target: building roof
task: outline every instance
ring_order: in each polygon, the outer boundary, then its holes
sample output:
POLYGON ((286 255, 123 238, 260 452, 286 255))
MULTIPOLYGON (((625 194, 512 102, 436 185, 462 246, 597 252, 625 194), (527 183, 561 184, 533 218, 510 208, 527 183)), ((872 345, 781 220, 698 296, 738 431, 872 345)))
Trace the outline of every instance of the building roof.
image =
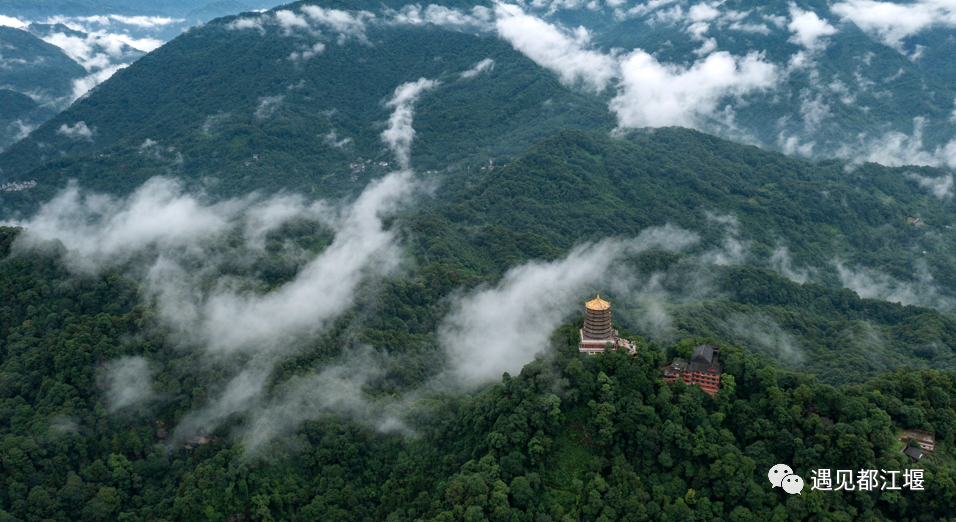
POLYGON ((714 362, 714 353, 716 346, 712 345, 697 345, 691 358, 693 362, 703 362, 710 363, 714 362))
POLYGON ((692 372, 697 372, 714 375, 720 375, 722 372, 722 366, 716 359, 712 362, 705 362, 694 360, 689 365, 688 369, 692 372))
POLYGON ((907 445, 903 451, 903 453, 917 461, 923 456, 921 448, 912 447, 907 445))
POLYGON ((672 363, 666 364, 662 367, 665 375, 674 373, 679 374, 683 372, 686 368, 688 364, 687 362, 677 357, 672 363))
POLYGON ((606 301, 602 300, 598 294, 595 299, 586 303, 586 308, 590 310, 600 310, 598 311, 608 310, 610 307, 610 303, 606 301))

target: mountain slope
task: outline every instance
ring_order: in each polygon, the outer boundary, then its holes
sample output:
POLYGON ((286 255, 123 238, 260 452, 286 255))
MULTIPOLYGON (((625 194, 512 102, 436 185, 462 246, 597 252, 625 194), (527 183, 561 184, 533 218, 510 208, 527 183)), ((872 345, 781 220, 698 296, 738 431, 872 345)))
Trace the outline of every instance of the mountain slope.
POLYGON ((333 36, 285 35, 279 26, 266 27, 264 35, 253 29, 229 29, 235 19, 222 19, 185 34, 118 73, 89 96, 54 118, 0 157, 4 177, 28 176, 50 190, 34 192, 46 198, 72 177, 89 186, 115 193, 128 191, 155 173, 167 168, 192 181, 216 178, 218 194, 236 194, 255 189, 328 192, 348 188, 348 164, 360 157, 390 162, 390 155, 383 152, 382 131, 393 110, 385 104, 400 85, 426 78, 439 83, 422 93, 414 108, 412 164, 421 170, 440 169, 474 156, 473 161, 518 152, 562 127, 609 128, 612 123, 599 100, 570 91, 502 41, 429 26, 370 25, 362 37, 345 35, 340 45, 333 36), (81 123, 92 132, 81 140, 58 132, 63 125, 71 128, 81 123), (493 60, 494 65, 473 76, 461 76, 484 60, 493 60), (139 155, 142 144, 155 142, 161 147, 156 154, 139 155), (302 59, 302 51, 321 44, 324 50, 302 59), (96 176, 84 174, 95 166, 96 176), (32 170, 52 159, 51 165, 32 170))
POLYGON ((0 104, 0 152, 7 147, 53 116, 73 92, 73 82, 85 76, 87 71, 58 48, 23 30, 0 26, 0 89, 4 93, 0 104))
POLYGON ((566 131, 535 146, 526 155, 493 172, 456 196, 458 203, 450 203, 441 210, 451 219, 464 223, 494 223, 517 231, 539 234, 562 246, 615 235, 634 235, 646 227, 672 223, 702 233, 710 246, 738 240, 742 250, 737 262, 770 265, 775 252, 784 246, 792 254, 796 264, 820 270, 822 281, 839 285, 837 261, 882 269, 898 277, 914 278, 916 264, 927 263, 945 289, 956 288, 956 268, 951 261, 954 246, 951 225, 956 219, 947 199, 939 200, 921 179, 946 180, 947 172, 928 168, 890 168, 870 163, 849 170, 844 162, 814 163, 734 143, 686 129, 672 128, 637 134, 624 140, 604 134, 566 131), (921 216, 928 225, 913 226, 906 217, 921 216))

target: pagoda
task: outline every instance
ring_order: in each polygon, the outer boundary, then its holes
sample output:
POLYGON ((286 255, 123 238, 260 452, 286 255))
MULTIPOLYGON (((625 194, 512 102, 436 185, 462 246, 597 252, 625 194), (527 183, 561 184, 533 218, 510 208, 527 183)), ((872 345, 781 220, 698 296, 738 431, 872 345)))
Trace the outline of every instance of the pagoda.
POLYGON ((585 317, 584 326, 580 331, 579 352, 594 355, 603 352, 607 349, 625 348, 631 353, 635 353, 635 348, 632 343, 620 338, 617 330, 613 330, 611 318, 611 307, 610 303, 600 298, 599 293, 596 298, 585 303, 585 317))

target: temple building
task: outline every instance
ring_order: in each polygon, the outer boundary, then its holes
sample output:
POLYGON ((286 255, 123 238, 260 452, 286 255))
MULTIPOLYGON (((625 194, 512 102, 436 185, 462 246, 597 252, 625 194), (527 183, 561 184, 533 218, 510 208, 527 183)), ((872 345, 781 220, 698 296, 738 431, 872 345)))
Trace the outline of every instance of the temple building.
POLYGON ((601 299, 599 295, 593 300, 585 303, 585 317, 584 326, 580 331, 579 352, 593 355, 604 352, 608 348, 615 350, 619 348, 627 349, 631 354, 637 350, 631 342, 620 338, 617 330, 612 328, 610 303, 601 299))
POLYGON ((719 349, 718 345, 697 345, 690 362, 677 358, 671 363, 663 367, 663 380, 668 383, 674 383, 679 378, 686 384, 697 384, 706 392, 714 397, 720 388, 720 382, 722 371, 722 366, 718 359, 719 349))

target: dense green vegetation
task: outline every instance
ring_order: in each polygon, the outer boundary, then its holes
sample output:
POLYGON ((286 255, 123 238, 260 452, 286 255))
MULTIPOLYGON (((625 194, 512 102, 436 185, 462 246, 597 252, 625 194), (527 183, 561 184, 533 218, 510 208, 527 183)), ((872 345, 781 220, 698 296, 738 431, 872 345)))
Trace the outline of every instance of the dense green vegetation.
MULTIPOLYGON (((190 31, 129 67, 0 157, 4 180, 36 179, 38 188, 2 194, 4 216, 29 214, 74 178, 84 189, 126 195, 154 175, 171 175, 210 199, 284 190, 313 197, 350 196, 388 170, 375 163, 394 160, 379 138, 391 110, 383 104, 400 84, 426 77, 442 83, 422 94, 415 107, 412 164, 436 189, 425 205, 384 219, 409 256, 401 276, 367 281, 348 312, 328 328, 303 333, 271 368, 262 408, 279 402, 285 386, 337 365, 376 365, 359 387, 366 414, 319 413, 259 447, 244 443, 255 417, 246 409, 225 418, 208 443, 183 445, 189 416, 213 404, 240 370, 225 362, 203 360, 203 351, 165 322, 141 279, 160 249, 141 251, 130 261, 93 275, 70 272, 71 253, 54 239, 31 246, 16 241, 22 230, 0 226, 0 521, 284 521, 288 520, 575 522, 573 521, 956 520, 956 320, 946 311, 863 298, 843 287, 836 263, 926 285, 943 303, 956 287, 951 203, 938 200, 912 176, 940 178, 944 170, 803 161, 676 127, 613 137, 605 99, 571 90, 501 40, 426 26, 368 25, 367 42, 324 35, 325 51, 303 61, 288 58, 319 37, 286 35, 278 28, 228 30, 232 17, 190 31), (436 386, 447 364, 435 330, 459 295, 495 282, 519 263, 557 260, 580 242, 627 237, 666 223, 699 233, 702 241, 684 253, 648 251, 621 262, 635 288, 600 291, 612 301, 618 329, 638 346, 637 353, 582 357, 575 348, 582 319, 573 314, 554 331, 551 349, 499 383, 468 390, 436 386), (766 471, 785 462, 809 482, 812 469, 926 470, 926 490, 785 493, 768 485, 766 471), (702 342, 718 342, 725 371, 722 391, 713 399, 694 386, 663 384, 659 366, 702 342), (107 378, 114 362, 140 356, 149 366, 151 400, 122 408, 112 402, 107 378), (903 427, 936 432, 938 449, 917 464, 900 454, 896 438, 903 427), (815 282, 799 284, 766 268, 810 274, 815 282), (468 79, 460 75, 487 57, 495 68, 468 79), (81 121, 90 129, 89 137, 57 131, 81 121), (374 161, 350 176, 359 157, 374 161)), ((295 278, 306 260, 331 244, 331 230, 302 218, 268 235, 264 250, 244 249, 242 233, 203 246, 222 262, 197 285, 209 289, 228 280, 266 294, 295 278)), ((681 28, 629 20, 596 37, 598 45, 674 40, 669 60, 694 50, 681 28)), ((946 115, 953 93, 934 79, 919 96, 898 100, 870 96, 861 102, 890 105, 893 126, 919 114, 946 115)), ((827 81, 873 47, 863 35, 846 28, 820 63, 827 81)), ((920 66, 891 53, 873 58, 880 75, 903 68, 910 89, 920 66)), ((820 131, 831 137, 873 125, 846 107, 834 107, 841 125, 820 131)), ((738 114, 738 123, 766 110, 765 131, 776 136, 784 108, 757 103, 738 114)), ((741 55, 765 37, 756 32, 720 44, 741 55)), ((772 59, 784 59, 795 50, 790 44, 766 49, 772 59)), ((334 7, 379 9, 381 4, 364 1, 334 7)), ((11 96, 4 115, 27 103, 11 96)))
POLYGON ((880 269, 901 280, 913 279, 916 263, 927 263, 933 276, 946 289, 956 288, 953 231, 945 227, 956 222, 952 207, 934 197, 905 174, 913 172, 932 178, 946 175, 944 170, 924 168, 890 168, 868 163, 848 171, 842 162, 811 163, 749 146, 738 145, 691 130, 672 128, 616 139, 602 134, 567 131, 542 142, 504 168, 498 168, 439 206, 439 212, 453 222, 465 224, 493 223, 516 231, 538 234, 565 248, 581 241, 613 236, 633 236, 646 227, 671 223, 701 233, 705 250, 730 238, 740 239, 749 263, 769 265, 774 251, 781 246, 788 248, 796 266, 817 268, 819 281, 840 286, 833 261, 880 269), (907 216, 922 216, 927 225, 918 227, 908 223, 907 216))
MULTIPOLYGON (((415 391, 442 368, 442 355, 431 333, 446 310, 443 296, 495 278, 509 267, 529 259, 555 259, 564 250, 542 235, 490 225, 455 224, 433 210, 397 218, 419 267, 410 278, 391 281, 355 306, 379 310, 373 317, 350 314, 327 333, 305 339, 300 353, 275 365, 274 384, 310 374, 337 360, 351 336, 389 357, 385 374, 364 387, 370 401, 412 398, 400 411, 411 433, 377 433, 372 419, 319 415, 292 434, 250 454, 240 443, 241 418, 220 428, 217 440, 188 451, 177 440, 159 440, 156 430, 173 428, 185 414, 205 404, 207 392, 221 385, 225 374, 197 364, 157 320, 134 281, 119 270, 91 278, 69 275, 60 259, 67 253, 55 243, 34 250, 10 249, 19 230, 1 228, 0 440, 5 488, 0 489, 0 516, 7 520, 220 520, 240 514, 247 520, 900 520, 935 520, 955 516, 953 372, 904 369, 876 376, 897 365, 925 359, 938 369, 951 361, 952 353, 916 354, 928 335, 951 347, 955 330, 953 320, 934 311, 857 298, 852 292, 795 283, 755 267, 705 267, 685 255, 650 253, 633 260, 636 271, 668 273, 675 284, 706 269, 725 300, 678 306, 674 316, 678 342, 664 350, 633 336, 640 348, 636 359, 620 354, 584 358, 576 353, 576 324, 565 324, 556 331, 552 354, 476 393, 415 391), (726 374, 724 388, 715 401, 695 387, 663 385, 658 366, 675 355, 687 356, 696 335, 728 336, 715 326, 730 313, 770 316, 811 350, 814 362, 795 374, 756 354, 762 347, 721 345, 726 374), (802 498, 771 489, 765 477, 771 465, 787 461, 804 478, 817 468, 902 470, 913 465, 898 452, 894 438, 900 426, 935 431, 941 448, 918 465, 926 470, 926 492, 805 492, 802 498), (99 377, 108 362, 124 355, 143 355, 155 366, 154 389, 162 398, 148 407, 110 412, 99 377), (846 346, 840 333, 864 323, 888 337, 883 359, 873 365, 866 345, 846 346), (819 415, 837 422, 828 428, 819 415)), ((293 277, 297 267, 269 248, 256 265, 271 286, 293 277)), ((312 251, 327 243, 326 232, 304 224, 281 231, 273 240, 291 240, 312 251)), ((618 320, 637 333, 623 295, 618 320)))
POLYGON ((571 91, 503 41, 426 26, 409 27, 369 26, 367 44, 351 38, 342 45, 327 40, 325 51, 306 60, 289 60, 289 55, 314 40, 287 36, 274 24, 264 36, 255 30, 229 30, 227 17, 187 33, 131 65, 0 156, 4 177, 26 176, 39 182, 37 189, 4 198, 4 210, 35 208, 36 202, 48 199, 71 178, 90 188, 111 193, 128 193, 152 176, 169 172, 216 195, 243 195, 254 189, 269 192, 287 189, 319 196, 352 192, 387 170, 371 163, 352 183, 349 165, 361 158, 395 163, 379 137, 393 109, 384 105, 400 84, 428 77, 442 84, 422 94, 415 108, 412 162, 420 171, 445 169, 463 162, 469 165, 504 154, 519 154, 532 144, 562 128, 611 128, 613 122, 601 100, 571 91), (92 139, 75 139, 57 132, 63 124, 72 126, 81 121, 93 130, 92 139), (469 79, 460 75, 488 57, 496 61, 493 69, 469 79), (141 149, 147 138, 158 145, 153 150, 141 149))
MULTIPOLYGON (((59 48, 26 31, 4 26, 0 26, 0 113, 0 151, 24 136, 26 132, 52 117, 72 93, 73 81, 87 75, 86 71, 59 48)), ((22 178, 13 179, 4 176, 4 182, 22 180, 22 178)))

